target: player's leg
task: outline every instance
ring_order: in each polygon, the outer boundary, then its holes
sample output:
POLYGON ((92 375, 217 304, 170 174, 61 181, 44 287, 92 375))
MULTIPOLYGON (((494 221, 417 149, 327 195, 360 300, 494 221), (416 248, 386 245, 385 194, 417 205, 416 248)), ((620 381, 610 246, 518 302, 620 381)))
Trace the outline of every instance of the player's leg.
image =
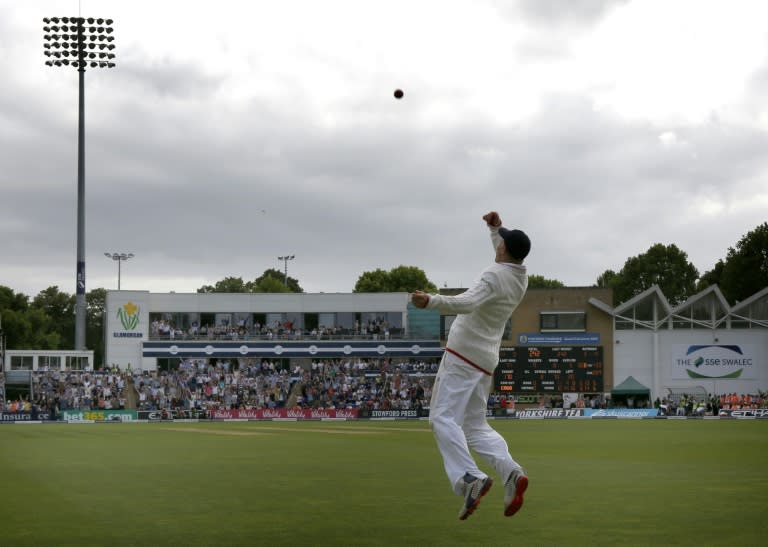
POLYGON ((469 447, 473 450, 497 472, 503 481, 507 479, 512 471, 521 467, 510 455, 506 440, 488 424, 486 417, 487 403, 492 382, 492 376, 485 376, 478 382, 468 400, 466 414, 464 419, 463 428, 469 447))
POLYGON ((434 383, 430 405, 429 421, 444 463, 444 467, 452 488, 456 494, 462 495, 464 487, 463 478, 468 473, 476 477, 485 477, 470 454, 468 445, 462 429, 467 405, 481 374, 447 351, 443 357, 434 383))
POLYGON ((463 427, 469 446, 493 468, 499 474, 504 485, 504 516, 512 516, 523 506, 523 497, 528 485, 528 478, 521 466, 511 457, 506 440, 488 424, 486 417, 487 402, 491 386, 491 377, 485 377, 476 387, 468 402, 466 414, 463 427))

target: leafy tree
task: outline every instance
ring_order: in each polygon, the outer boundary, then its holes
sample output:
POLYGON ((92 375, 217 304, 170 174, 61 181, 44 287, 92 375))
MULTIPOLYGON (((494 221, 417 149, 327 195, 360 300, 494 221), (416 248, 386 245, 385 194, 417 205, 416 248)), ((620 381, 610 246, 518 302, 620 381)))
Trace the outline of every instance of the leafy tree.
POLYGON ((364 272, 358 279, 353 292, 357 293, 366 292, 412 292, 415 290, 422 290, 428 292, 437 292, 437 286, 428 279, 424 271, 417 267, 400 265, 387 272, 381 269, 377 269, 369 272, 364 272))
POLYGON ((628 300, 654 285, 658 285, 671 304, 678 304, 695 292, 698 275, 698 271, 688 260, 687 254, 673 244, 665 246, 658 243, 649 248, 646 252, 628 259, 618 274, 608 270, 598 277, 597 286, 605 286, 614 288, 614 300, 620 303, 628 300))
POLYGON ((528 288, 533 288, 537 289, 546 288, 561 288, 565 287, 564 283, 558 280, 552 279, 547 279, 540 275, 528 275, 528 288))
POLYGON ((283 292, 304 293, 303 289, 299 285, 298 281, 290 276, 287 277, 287 291, 285 282, 286 278, 285 273, 273 268, 265 270, 261 276, 255 279, 252 285, 252 292, 283 292), (273 281, 278 281, 281 287, 277 286, 273 281))
POLYGON ((26 345, 26 331, 29 329, 22 323, 24 312, 9 307, 7 308, 0 308, 0 314, 2 321, 2 328, 5 339, 6 347, 10 349, 28 349, 26 345))
MULTIPOLYGON (((60 291, 56 285, 41 291, 29 304, 27 295, 14 294, 12 290, 0 286, 0 313, 2 317, 7 347, 15 349, 32 349, 53 350, 74 347, 75 313, 75 296, 60 291)), ((102 363, 104 352, 104 314, 106 289, 98 288, 86 293, 86 346, 94 351, 95 364, 102 363)))
POLYGON ((290 284, 291 279, 289 277, 289 286, 285 286, 284 279, 280 279, 270 276, 262 276, 258 281, 253 283, 253 288, 252 292, 265 293, 277 293, 300 292, 304 291, 291 291, 290 284))
MULTIPOLYGON (((61 338, 54 322, 48 315, 46 310, 40 306, 30 305, 28 296, 13 291, 7 287, 0 286, 0 315, 2 315, 2 325, 5 336, 7 348, 18 349, 59 349, 61 338)), ((61 299, 56 298, 57 304, 62 304, 61 299)), ((74 321, 71 326, 74 328, 74 321)))
POLYGON ((44 349, 58 349, 62 347, 70 348, 74 346, 75 324, 75 316, 76 300, 75 296, 59 291, 58 286, 51 286, 39 293, 33 300, 31 306, 44 312, 51 321, 51 325, 54 332, 58 334, 61 346, 50 348, 41 348, 44 349))
POLYGON ((384 270, 379 268, 372 271, 363 272, 357 281, 353 292, 357 293, 364 292, 389 292, 389 274, 384 270))
POLYGON ((5 286, 0 286, 0 313, 6 310, 14 310, 19 311, 27 309, 29 304, 27 296, 21 293, 16 293, 11 289, 5 286))
POLYGON ((105 309, 106 289, 102 288, 90 290, 86 295, 87 321, 86 326, 86 347, 94 351, 94 363, 98 365, 104 363, 105 352, 104 343, 105 309))
POLYGON ((596 286, 600 288, 610 288, 614 287, 618 280, 618 274, 614 271, 609 269, 604 272, 598 277, 596 282, 596 286))
POLYGON ((702 274, 697 283, 696 291, 699 292, 712 285, 720 285, 724 266, 725 264, 721 258, 715 265, 713 269, 702 274))
POLYGON ((764 288, 768 286, 768 222, 765 222, 743 236, 734 248, 729 248, 720 276, 719 285, 726 299, 734 303, 746 299, 764 288))
POLYGON ((293 292, 300 293, 304 292, 297 280, 289 276, 285 285, 285 274, 276 269, 267 269, 261 276, 252 281, 244 282, 242 277, 227 277, 213 285, 205 285, 197 289, 197 293, 270 293, 293 292))
POLYGON ((3 328, 6 339, 6 347, 13 349, 60 349, 60 335, 54 331, 51 319, 41 309, 29 308, 21 311, 7 309, 2 311, 3 328))
POLYGON ((214 286, 206 285, 197 290, 198 293, 241 293, 250 292, 247 289, 242 277, 225 277, 224 279, 217 282, 214 286))

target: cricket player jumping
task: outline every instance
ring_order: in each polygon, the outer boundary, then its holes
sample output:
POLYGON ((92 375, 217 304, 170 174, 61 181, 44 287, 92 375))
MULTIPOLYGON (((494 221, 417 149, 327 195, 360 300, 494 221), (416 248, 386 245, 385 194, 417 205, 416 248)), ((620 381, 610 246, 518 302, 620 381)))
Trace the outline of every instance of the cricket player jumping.
POLYGON ((520 465, 511 457, 505 439, 487 424, 486 409, 505 325, 524 296, 528 283, 526 267, 522 264, 530 249, 530 240, 523 231, 505 229, 496 211, 484 215, 495 251, 495 263, 483 271, 479 281, 464 293, 454 296, 444 296, 416 291, 411 295, 411 301, 417 308, 436 309, 442 313, 458 315, 450 329, 444 354, 433 386, 429 420, 444 462, 444 467, 454 493, 465 498, 458 517, 463 521, 474 512, 483 496, 490 490, 493 480, 479 469, 470 452, 471 448, 494 469, 504 482, 504 514, 511 517, 521 508, 528 478, 520 465))

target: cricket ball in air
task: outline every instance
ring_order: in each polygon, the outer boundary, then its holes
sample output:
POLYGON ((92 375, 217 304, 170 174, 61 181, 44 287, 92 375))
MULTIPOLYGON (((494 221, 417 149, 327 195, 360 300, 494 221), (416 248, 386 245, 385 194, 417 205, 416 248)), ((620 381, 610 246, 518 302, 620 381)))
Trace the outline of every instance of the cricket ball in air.
POLYGON ((404 92, 400 89, 396 89, 394 92, 394 96, 396 99, 400 99, 404 96, 404 92))

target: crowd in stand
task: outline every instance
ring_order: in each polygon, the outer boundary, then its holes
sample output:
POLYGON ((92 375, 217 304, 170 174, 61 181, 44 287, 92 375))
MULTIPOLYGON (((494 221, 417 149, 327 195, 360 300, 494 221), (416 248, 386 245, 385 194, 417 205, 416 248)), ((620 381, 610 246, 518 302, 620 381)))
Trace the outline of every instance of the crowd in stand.
POLYGON ((428 407, 434 375, 437 369, 437 363, 413 362, 394 364, 388 361, 369 363, 362 361, 329 360, 324 362, 318 361, 313 362, 310 370, 293 372, 301 375, 300 393, 297 399, 297 406, 312 408, 360 408, 378 410, 408 410, 428 407))
POLYGON ((655 405, 662 415, 675 416, 691 416, 718 415, 721 410, 748 410, 768 408, 768 393, 760 391, 756 394, 745 394, 729 393, 718 395, 699 396, 688 394, 683 394, 678 397, 670 397, 655 401, 655 405))
POLYGON ((724 394, 719 397, 719 405, 721 409, 738 410, 749 409, 768 408, 768 393, 760 392, 756 395, 750 394, 738 394, 736 393, 724 394))
POLYGON ((241 319, 237 324, 224 323, 216 325, 209 324, 199 325, 195 322, 187 329, 180 328, 167 319, 154 319, 150 325, 150 338, 157 339, 210 339, 243 340, 255 338, 268 339, 302 339, 306 338, 321 339, 332 339, 338 337, 348 338, 357 336, 375 339, 388 339, 402 333, 402 329, 391 327, 384 318, 375 318, 364 322, 356 321, 353 327, 327 326, 322 325, 311 329, 300 329, 292 320, 280 321, 276 320, 269 324, 257 322, 250 324, 241 319))
POLYGON ((158 410, 162 409, 208 411, 216 409, 245 409, 297 407, 302 408, 346 408, 407 409, 426 406, 431 394, 431 382, 438 363, 413 362, 394 364, 388 361, 344 360, 314 361, 306 370, 296 365, 292 371, 268 360, 248 359, 210 361, 206 359, 190 359, 182 362, 176 370, 152 374, 146 373, 134 379, 138 395, 138 410, 158 410))
POLYGON ((284 406, 287 400, 292 379, 287 369, 282 368, 267 360, 250 360, 234 365, 228 360, 220 360, 212 364, 206 359, 190 359, 182 362, 175 371, 163 371, 158 374, 145 373, 134 378, 134 384, 138 394, 138 410, 159 410, 163 409, 204 411, 223 408, 274 408, 284 406))
POLYGON ((27 402, 41 410, 57 413, 64 410, 77 409, 93 410, 98 409, 103 410, 122 409, 126 408, 126 374, 115 371, 77 371, 41 370, 32 374, 32 397, 27 402))
MULTIPOLYGON (((269 360, 241 358, 233 360, 189 359, 181 362, 177 369, 166 371, 138 372, 111 370, 89 371, 40 370, 32 373, 32 393, 12 401, 6 398, 4 376, 0 372, 0 410, 14 412, 47 411, 55 415, 67 409, 98 410, 126 409, 130 400, 136 400, 136 410, 171 410, 203 413, 216 409, 331 408, 341 409, 350 408, 383 410, 428 408, 438 361, 414 361, 394 362, 387 359, 336 359, 316 360, 304 367, 296 365, 291 369, 269 360)), ((699 415, 717 415, 720 409, 747 409, 768 408, 768 393, 753 394, 727 394, 704 397, 685 395, 656 400, 654 405, 662 415, 694 416, 699 415)), ((611 400, 598 396, 579 397, 577 407, 605 408, 613 406, 611 400)), ((488 403, 491 409, 514 408, 514 398, 501 393, 492 393, 488 403)), ((540 397, 539 408, 562 408, 563 400, 559 394, 540 397)), ((638 408, 647 406, 635 403, 638 408)))

